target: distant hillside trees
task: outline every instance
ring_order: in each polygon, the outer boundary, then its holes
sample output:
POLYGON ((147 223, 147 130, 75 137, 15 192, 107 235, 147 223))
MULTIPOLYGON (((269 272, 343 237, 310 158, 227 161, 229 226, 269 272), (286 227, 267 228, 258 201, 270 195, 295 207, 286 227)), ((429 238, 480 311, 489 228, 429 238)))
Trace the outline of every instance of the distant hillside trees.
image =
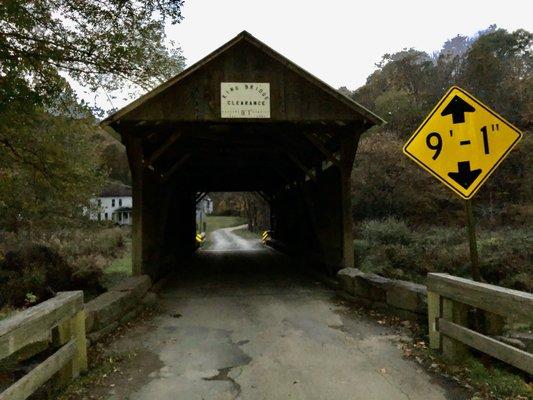
POLYGON ((432 55, 413 49, 406 49, 397 53, 384 55, 375 72, 368 77, 366 84, 351 94, 353 98, 382 116, 388 123, 384 129, 396 131, 403 137, 408 137, 450 86, 457 85, 467 90, 519 127, 526 129, 530 128, 533 120, 533 61, 532 46, 533 34, 522 29, 511 33, 493 26, 482 32, 475 38, 460 36, 448 40, 440 51, 432 55))
POLYGON ((368 78, 366 84, 349 95, 387 120, 387 124, 368 133, 363 138, 356 156, 353 175, 354 185, 353 202, 354 217, 358 220, 391 216, 417 223, 442 224, 454 224, 458 218, 464 219, 461 201, 428 174, 417 167, 401 153, 401 148, 406 141, 451 85, 457 85, 467 90, 525 132, 525 137, 491 177, 475 198, 476 211, 482 224, 502 225, 511 224, 527 224, 531 222, 531 200, 533 196, 533 181, 531 177, 533 142, 529 132, 533 119, 533 61, 532 48, 533 34, 524 30, 511 32, 491 26, 474 37, 457 36, 447 41, 439 52, 431 55, 414 49, 407 49, 397 53, 385 55, 375 71, 368 78))

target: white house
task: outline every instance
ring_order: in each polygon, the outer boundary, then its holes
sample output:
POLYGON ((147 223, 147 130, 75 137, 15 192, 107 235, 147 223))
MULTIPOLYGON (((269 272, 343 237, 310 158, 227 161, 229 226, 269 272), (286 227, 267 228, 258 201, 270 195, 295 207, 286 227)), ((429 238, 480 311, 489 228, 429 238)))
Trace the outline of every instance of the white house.
POLYGON ((132 191, 130 186, 117 182, 108 182, 103 188, 99 196, 91 198, 91 203, 95 206, 93 211, 89 214, 92 220, 109 220, 121 225, 132 225, 132 191))
POLYGON ((196 221, 197 229, 202 232, 205 231, 205 216, 211 214, 213 211, 213 200, 208 196, 206 196, 196 204, 196 221))

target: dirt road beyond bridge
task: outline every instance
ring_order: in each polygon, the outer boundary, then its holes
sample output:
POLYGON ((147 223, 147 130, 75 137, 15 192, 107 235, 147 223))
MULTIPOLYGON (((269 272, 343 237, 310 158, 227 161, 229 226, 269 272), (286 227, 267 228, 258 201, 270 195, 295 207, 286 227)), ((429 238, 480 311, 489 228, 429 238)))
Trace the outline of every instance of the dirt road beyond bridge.
POLYGON ((391 330, 356 314, 336 299, 335 293, 293 267, 286 256, 255 243, 235 242, 231 229, 211 234, 211 248, 220 250, 199 251, 191 260, 186 270, 173 278, 162 292, 159 309, 154 317, 139 324, 111 345, 110 352, 136 354, 121 367, 122 375, 116 377, 104 397, 110 399, 155 400, 275 399, 388 400, 438 400, 463 398, 458 394, 438 383, 414 362, 404 359, 398 345, 402 337, 391 330), (228 242, 232 243, 232 252, 225 248, 228 242), (240 243, 244 250, 235 249, 235 243, 240 243))

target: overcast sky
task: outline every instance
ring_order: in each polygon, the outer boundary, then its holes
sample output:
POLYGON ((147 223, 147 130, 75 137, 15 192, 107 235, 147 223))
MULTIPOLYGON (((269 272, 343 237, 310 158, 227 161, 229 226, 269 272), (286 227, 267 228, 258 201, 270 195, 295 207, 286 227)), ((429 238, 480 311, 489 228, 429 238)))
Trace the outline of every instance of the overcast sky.
MULTIPOLYGON (((244 29, 316 76, 336 88, 343 86, 354 89, 362 85, 383 54, 411 47, 431 53, 439 49, 446 40, 458 34, 470 36, 492 24, 511 31, 521 28, 533 31, 533 0, 508 0, 504 1, 484 0, 451 0, 439 1, 405 0, 371 0, 367 1, 345 0, 329 0, 325 1, 306 0, 186 0, 182 11, 184 18, 181 24, 168 27, 168 37, 181 45, 189 66, 232 38, 244 29)), ((98 103, 105 108, 111 107, 104 96, 99 96, 98 103)), ((115 107, 123 106, 126 102, 117 99, 112 102, 115 107)), ((94 100, 94 94, 84 94, 84 98, 90 101, 94 100)))

